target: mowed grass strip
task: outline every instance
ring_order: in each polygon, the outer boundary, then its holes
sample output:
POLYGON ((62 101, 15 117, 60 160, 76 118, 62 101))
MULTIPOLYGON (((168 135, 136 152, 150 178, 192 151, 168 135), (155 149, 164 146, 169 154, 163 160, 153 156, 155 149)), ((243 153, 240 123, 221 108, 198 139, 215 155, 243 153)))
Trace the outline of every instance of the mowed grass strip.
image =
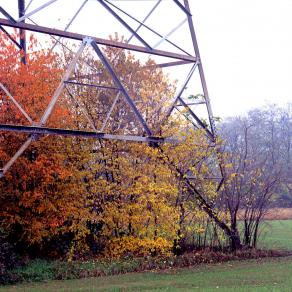
POLYGON ((133 273, 124 275, 76 280, 56 281, 51 281, 46 283, 24 284, 16 286, 7 286, 0 289, 0 291, 64 291, 176 291, 180 290, 187 291, 192 291, 196 290, 205 291, 241 291, 291 291, 292 283, 292 256, 286 258, 282 258, 258 260, 252 260, 241 262, 230 262, 222 264, 210 265, 202 265, 193 269, 181 269, 143 273, 133 273))

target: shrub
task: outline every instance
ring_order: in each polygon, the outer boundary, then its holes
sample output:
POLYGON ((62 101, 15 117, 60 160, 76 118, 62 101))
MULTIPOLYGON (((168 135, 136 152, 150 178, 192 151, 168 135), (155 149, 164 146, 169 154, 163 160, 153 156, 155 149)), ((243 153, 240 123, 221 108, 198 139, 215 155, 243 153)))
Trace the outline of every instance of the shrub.
POLYGON ((110 240, 105 252, 105 255, 110 258, 133 257, 137 257, 154 256, 158 255, 163 256, 170 255, 173 247, 173 243, 163 238, 159 237, 156 239, 143 238, 143 239, 131 236, 124 236, 119 238, 115 238, 110 240))
POLYGON ((36 260, 32 261, 27 265, 13 270, 12 273, 17 276, 16 277, 18 281, 36 282, 40 281, 51 280, 55 279, 53 265, 54 267, 54 262, 50 262, 45 260, 39 259, 36 260))

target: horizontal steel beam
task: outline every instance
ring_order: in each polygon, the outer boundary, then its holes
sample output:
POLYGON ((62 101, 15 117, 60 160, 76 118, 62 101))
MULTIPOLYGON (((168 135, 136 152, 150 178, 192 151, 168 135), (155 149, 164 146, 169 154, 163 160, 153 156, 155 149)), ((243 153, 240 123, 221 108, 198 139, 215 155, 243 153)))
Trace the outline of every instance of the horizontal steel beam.
MULTIPOLYGON (((154 49, 149 49, 144 47, 110 40, 89 36, 94 42, 98 44, 113 47, 144 53, 176 59, 181 60, 192 62, 196 62, 196 57, 180 54, 154 49)), ((56 29, 25 23, 14 23, 6 19, 0 18, 0 25, 17 28, 30 31, 56 36, 77 40, 81 41, 88 36, 56 29)))
POLYGON ((33 126, 14 125, 4 124, 0 124, 0 131, 22 133, 30 134, 35 135, 51 135, 68 136, 88 138, 97 139, 115 140, 128 141, 138 142, 155 143, 169 143, 174 144, 178 143, 178 140, 171 138, 166 138, 150 136, 146 137, 142 136, 126 135, 117 135, 81 130, 72 130, 66 129, 52 128, 33 126))
POLYGON ((115 87, 109 86, 98 85, 85 83, 81 82, 68 81, 64 81, 65 84, 67 84, 81 86, 93 87, 95 88, 102 89, 115 90, 120 91, 120 89, 115 87))
POLYGON ((144 68, 150 68, 155 67, 162 68, 176 66, 190 64, 192 64, 192 62, 186 61, 173 61, 175 62, 170 62, 157 64, 145 66, 144 68))
MULTIPOLYGON (((204 101, 200 101, 202 102, 191 102, 187 103, 187 106, 199 105, 206 104, 206 102, 204 101)), ((176 107, 184 107, 184 105, 182 104, 177 104, 176 107)))

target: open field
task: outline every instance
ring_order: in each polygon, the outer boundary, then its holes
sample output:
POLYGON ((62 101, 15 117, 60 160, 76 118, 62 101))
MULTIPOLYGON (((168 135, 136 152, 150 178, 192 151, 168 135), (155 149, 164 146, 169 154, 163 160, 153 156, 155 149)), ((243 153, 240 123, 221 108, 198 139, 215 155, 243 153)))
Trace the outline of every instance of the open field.
POLYGON ((124 291, 175 291, 179 290, 188 291, 200 290, 207 291, 241 291, 291 291, 292 283, 292 257, 268 259, 258 261, 252 260, 241 262, 231 262, 222 264, 210 265, 202 265, 196 268, 188 269, 169 270, 161 272, 154 272, 129 274, 117 276, 76 280, 58 281, 52 281, 47 283, 29 284, 0 288, 0 291, 32 291, 124 291))
POLYGON ((272 220, 270 221, 265 221, 262 228, 260 240, 258 246, 261 248, 274 249, 278 249, 291 250, 292 252, 292 220, 272 220))

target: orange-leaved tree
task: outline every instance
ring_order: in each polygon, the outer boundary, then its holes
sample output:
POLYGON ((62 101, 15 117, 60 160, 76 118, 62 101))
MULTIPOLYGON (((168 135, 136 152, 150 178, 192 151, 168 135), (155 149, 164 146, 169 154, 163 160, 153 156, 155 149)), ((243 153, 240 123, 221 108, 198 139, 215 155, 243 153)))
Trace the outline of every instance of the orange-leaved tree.
MULTIPOLYGON (((9 235, 10 240, 22 244, 22 248, 34 244, 41 246, 44 241, 72 229, 74 222, 81 220, 74 215, 87 210, 82 208, 84 204, 81 196, 73 185, 75 186, 72 166, 69 161, 70 149, 65 145, 69 145, 70 141, 65 139, 48 137, 38 137, 19 158, 0 181, 1 229, 5 230, 9 235)), ((64 70, 59 64, 59 56, 46 50, 36 49, 38 41, 32 36, 30 37, 28 51, 26 55, 26 65, 21 64, 21 56, 23 52, 18 50, 5 35, 0 34, 0 82, 9 94, 0 88, 0 122, 6 124, 19 124, 30 125, 31 123, 13 102, 12 96, 37 126, 51 98, 59 83, 64 70)), ((1 132, 0 167, 4 166, 29 136, 25 134, 21 134, 1 132)), ((64 127, 64 125, 72 122, 68 109, 59 102, 55 108, 49 120, 50 124, 56 127, 64 127)))

